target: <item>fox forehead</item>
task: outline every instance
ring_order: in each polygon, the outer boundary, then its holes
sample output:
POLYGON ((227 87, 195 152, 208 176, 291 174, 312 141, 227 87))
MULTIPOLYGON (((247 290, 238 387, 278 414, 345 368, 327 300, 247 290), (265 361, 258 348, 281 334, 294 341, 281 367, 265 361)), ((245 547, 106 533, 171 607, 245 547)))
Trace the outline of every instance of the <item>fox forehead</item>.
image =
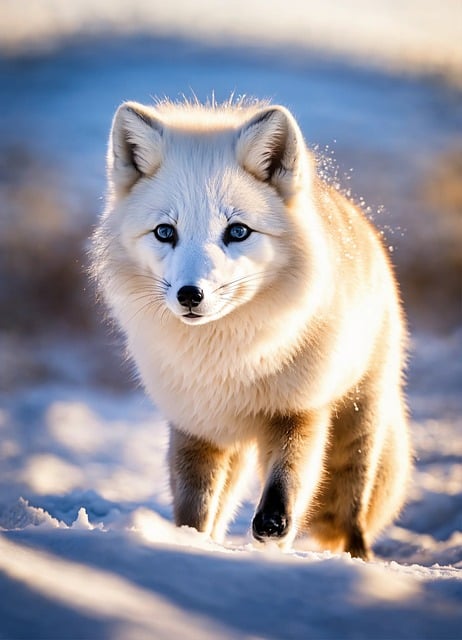
POLYGON ((240 168, 234 158, 230 160, 201 163, 191 149, 191 154, 187 159, 180 153, 174 158, 166 159, 154 177, 148 179, 142 199, 137 196, 137 206, 141 205, 150 221, 160 221, 190 227, 192 232, 198 226, 215 226, 220 229, 233 222, 243 222, 253 227, 256 231, 269 232, 279 235, 285 227, 284 206, 271 187, 259 183, 240 168))

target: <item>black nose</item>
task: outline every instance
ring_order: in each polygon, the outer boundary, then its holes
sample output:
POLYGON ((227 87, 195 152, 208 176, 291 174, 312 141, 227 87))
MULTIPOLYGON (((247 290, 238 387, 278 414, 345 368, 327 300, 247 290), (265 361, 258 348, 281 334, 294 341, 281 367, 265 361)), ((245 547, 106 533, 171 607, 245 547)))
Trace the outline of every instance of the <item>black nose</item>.
POLYGON ((204 298, 204 294, 202 289, 196 286, 187 285, 180 288, 177 293, 177 299, 181 305, 190 309, 198 306, 204 298))

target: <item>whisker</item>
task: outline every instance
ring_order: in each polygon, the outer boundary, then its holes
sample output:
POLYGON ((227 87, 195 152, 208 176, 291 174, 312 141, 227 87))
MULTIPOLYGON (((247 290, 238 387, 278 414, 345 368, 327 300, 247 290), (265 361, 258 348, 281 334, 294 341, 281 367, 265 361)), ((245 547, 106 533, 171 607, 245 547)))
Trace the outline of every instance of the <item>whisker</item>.
POLYGON ((264 271, 246 275, 223 284, 218 287, 214 290, 214 293, 219 291, 222 289, 228 289, 234 286, 238 286, 241 284, 246 284, 254 281, 258 282, 263 281, 267 278, 272 277, 277 270, 272 270, 270 271, 264 271))
POLYGON ((141 314, 145 314, 149 308, 154 314, 161 308, 160 304, 153 305, 152 300, 148 300, 147 302, 138 309, 136 311, 131 317, 128 322, 134 322, 137 317, 141 314))
POLYGON ((106 265, 100 268, 97 277, 98 280, 109 278, 113 279, 114 278, 118 279, 119 274, 123 274, 125 276, 122 281, 123 283, 128 282, 131 280, 140 281, 154 282, 164 287, 169 288, 171 285, 164 277, 159 277, 154 274, 139 273, 133 270, 133 265, 122 264, 118 261, 114 260, 107 260, 106 265))

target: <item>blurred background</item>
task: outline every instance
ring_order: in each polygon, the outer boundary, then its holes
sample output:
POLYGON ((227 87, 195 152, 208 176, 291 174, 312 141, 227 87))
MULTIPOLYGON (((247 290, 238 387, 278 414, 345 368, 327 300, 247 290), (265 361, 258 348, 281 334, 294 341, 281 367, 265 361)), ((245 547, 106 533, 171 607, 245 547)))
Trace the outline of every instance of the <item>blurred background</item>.
POLYGON ((112 116, 121 101, 130 99, 148 103, 165 96, 227 99, 231 93, 265 98, 286 105, 296 116, 326 178, 353 196, 379 228, 397 269, 412 334, 409 384, 423 396, 445 390, 444 410, 450 410, 460 392, 462 236, 462 3, 457 0, 327 0, 245 1, 181 0, 81 0, 72 3, 49 0, 0 0, 0 390, 11 390, 48 380, 66 380, 75 384, 97 384, 116 389, 132 387, 131 372, 115 349, 116 333, 109 331, 86 274, 88 239, 104 203, 106 143, 112 116))

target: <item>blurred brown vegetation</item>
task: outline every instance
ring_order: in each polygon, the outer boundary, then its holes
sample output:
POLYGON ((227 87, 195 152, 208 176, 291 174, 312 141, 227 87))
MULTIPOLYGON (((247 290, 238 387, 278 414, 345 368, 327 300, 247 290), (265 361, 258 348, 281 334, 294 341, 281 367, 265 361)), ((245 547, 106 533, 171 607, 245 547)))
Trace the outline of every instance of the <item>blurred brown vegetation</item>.
POLYGON ((416 197, 415 216, 419 218, 422 210, 421 221, 412 227, 416 236, 412 244, 408 242, 409 250, 403 265, 399 268, 405 301, 416 325, 446 332, 461 324, 462 320, 462 140, 458 145, 442 153, 437 159, 432 169, 423 179, 416 197))
POLYGON ((86 331, 94 326, 94 320, 90 312, 91 300, 87 293, 88 285, 85 273, 86 256, 85 249, 90 229, 82 224, 82 220, 73 219, 59 186, 59 176, 49 167, 44 166, 23 147, 9 148, 0 159, 0 204, 2 212, 0 227, 0 271, 1 275, 0 294, 0 330, 18 333, 29 333, 58 326, 86 331))
MULTIPOLYGON (((105 326, 103 307, 96 304, 96 294, 87 274, 88 266, 87 248, 92 230, 90 220, 95 219, 97 213, 79 210, 80 205, 72 204, 63 192, 62 179, 59 168, 45 165, 41 159, 23 147, 14 147, 6 150, 0 157, 0 390, 6 391, 40 381, 60 380, 86 384, 95 382, 113 389, 133 388, 133 378, 129 364, 123 360, 123 349, 113 344, 119 338, 105 326)), ((94 199, 93 208, 99 207, 99 200, 94 199)))

